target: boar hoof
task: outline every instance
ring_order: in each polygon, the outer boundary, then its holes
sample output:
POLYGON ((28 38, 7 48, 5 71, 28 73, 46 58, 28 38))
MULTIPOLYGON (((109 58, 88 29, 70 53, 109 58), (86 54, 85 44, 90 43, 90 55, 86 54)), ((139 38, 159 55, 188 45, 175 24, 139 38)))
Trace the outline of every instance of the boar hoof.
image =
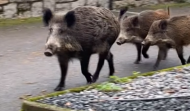
POLYGON ((119 42, 115 42, 118 44, 116 45, 121 45, 123 44, 119 42))
POLYGON ((143 58, 149 58, 149 55, 147 54, 142 55, 145 57, 143 58))
POLYGON ((54 89, 56 91, 61 91, 65 89, 66 88, 62 87, 59 86, 54 89))
POLYGON ((97 81, 98 77, 94 76, 93 77, 92 82, 95 83, 97 81))
POLYGON ((138 60, 133 63, 135 64, 140 64, 140 60, 139 62, 138 60))

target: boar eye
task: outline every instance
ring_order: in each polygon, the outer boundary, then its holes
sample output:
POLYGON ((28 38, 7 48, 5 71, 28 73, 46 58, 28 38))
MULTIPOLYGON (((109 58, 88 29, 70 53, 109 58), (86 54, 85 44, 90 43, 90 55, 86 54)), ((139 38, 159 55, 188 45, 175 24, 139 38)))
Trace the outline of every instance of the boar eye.
POLYGON ((63 30, 61 29, 59 29, 59 33, 63 33, 63 30))

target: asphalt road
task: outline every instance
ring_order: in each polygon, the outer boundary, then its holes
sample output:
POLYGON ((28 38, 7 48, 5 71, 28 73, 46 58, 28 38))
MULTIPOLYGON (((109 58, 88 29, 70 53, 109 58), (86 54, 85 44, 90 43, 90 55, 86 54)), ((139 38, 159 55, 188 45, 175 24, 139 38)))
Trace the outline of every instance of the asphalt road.
MULTIPOLYGON (((60 72, 57 61, 55 57, 49 58, 43 55, 44 46, 48 30, 40 23, 22 26, 16 26, 8 28, 1 28, 0 31, 0 90, 0 111, 19 111, 21 104, 21 100, 18 98, 24 95, 30 95, 35 96, 40 95, 42 91, 46 92, 51 93, 58 83, 60 78, 60 72)), ((150 56, 149 60, 143 58, 141 64, 133 64, 136 58, 136 51, 135 46, 130 44, 126 44, 121 46, 114 44, 111 50, 114 55, 114 60, 116 72, 115 75, 122 77, 131 75, 133 71, 147 72, 152 70, 152 67, 156 60, 158 51, 157 47, 151 47, 148 52, 150 56)), ((85 77, 81 73, 80 66, 78 60, 73 60, 69 65, 68 75, 66 79, 66 88, 70 88, 85 85, 86 83, 85 77)), ((161 69, 181 65, 180 61, 177 56, 176 52, 172 48, 169 52, 167 60, 161 62, 159 69, 161 69)), ((96 82, 102 82, 107 80, 108 72, 108 66, 106 61, 101 72, 99 80, 96 82)), ((181 9, 171 11, 171 16, 177 15, 190 14, 190 8, 179 8, 181 9)), ((91 73, 94 73, 96 67, 97 61, 97 55, 93 55, 91 58, 90 65, 89 69, 91 73)), ((183 54, 187 59, 190 54, 190 48, 186 47, 183 54)))

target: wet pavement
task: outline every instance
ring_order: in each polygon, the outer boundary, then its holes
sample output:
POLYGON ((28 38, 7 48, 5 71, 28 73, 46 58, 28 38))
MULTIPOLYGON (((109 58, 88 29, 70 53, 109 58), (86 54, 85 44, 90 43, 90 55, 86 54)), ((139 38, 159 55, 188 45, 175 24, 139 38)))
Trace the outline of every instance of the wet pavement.
MULTIPOLYGON (((42 92, 46 92, 51 93, 58 83, 60 78, 60 72, 56 58, 54 57, 49 58, 44 56, 43 53, 44 46, 48 31, 41 23, 20 26, 16 26, 4 29, 0 27, 0 73, 1 77, 0 78, 0 111, 16 111, 20 110, 21 102, 20 97, 24 95, 29 95, 36 96, 42 94, 42 92)), ((136 58, 136 47, 130 44, 126 44, 121 46, 114 44, 111 50, 113 52, 116 72, 115 75, 122 77, 131 75, 132 71, 136 71, 145 72, 151 71, 157 57, 158 50, 157 47, 150 47, 148 53, 150 57, 149 59, 142 58, 141 64, 133 64, 136 58)), ((66 88, 70 88, 85 85, 86 81, 85 77, 81 74, 80 65, 78 60, 73 60, 69 65, 68 75, 66 79, 66 88)), ((161 69, 181 65, 180 61, 177 56, 176 51, 173 49, 169 51, 168 58, 164 61, 161 62, 159 69, 161 69)), ((99 80, 96 82, 102 82, 107 80, 108 72, 108 65, 106 61, 101 72, 99 80)), ((190 8, 182 8, 178 10, 172 10, 171 13, 172 16, 177 15, 190 14, 190 8)), ((93 74, 95 70, 97 62, 97 55, 92 55, 90 63, 89 71, 93 74)), ((190 54, 190 48, 186 47, 184 51, 184 55, 186 60, 190 54)))

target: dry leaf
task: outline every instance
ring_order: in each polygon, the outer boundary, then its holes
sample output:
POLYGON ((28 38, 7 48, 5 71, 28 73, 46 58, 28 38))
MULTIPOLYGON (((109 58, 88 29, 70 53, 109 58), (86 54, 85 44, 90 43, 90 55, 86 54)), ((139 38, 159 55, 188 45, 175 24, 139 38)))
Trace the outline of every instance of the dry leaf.
POLYGON ((68 102, 64 105, 66 106, 70 106, 71 104, 72 103, 68 102))
POLYGON ((172 89, 168 89, 164 91, 166 93, 170 93, 171 94, 176 92, 176 90, 172 89))
POLYGON ((26 98, 33 96, 31 94, 28 94, 24 95, 18 98, 21 99, 28 99, 26 98))

